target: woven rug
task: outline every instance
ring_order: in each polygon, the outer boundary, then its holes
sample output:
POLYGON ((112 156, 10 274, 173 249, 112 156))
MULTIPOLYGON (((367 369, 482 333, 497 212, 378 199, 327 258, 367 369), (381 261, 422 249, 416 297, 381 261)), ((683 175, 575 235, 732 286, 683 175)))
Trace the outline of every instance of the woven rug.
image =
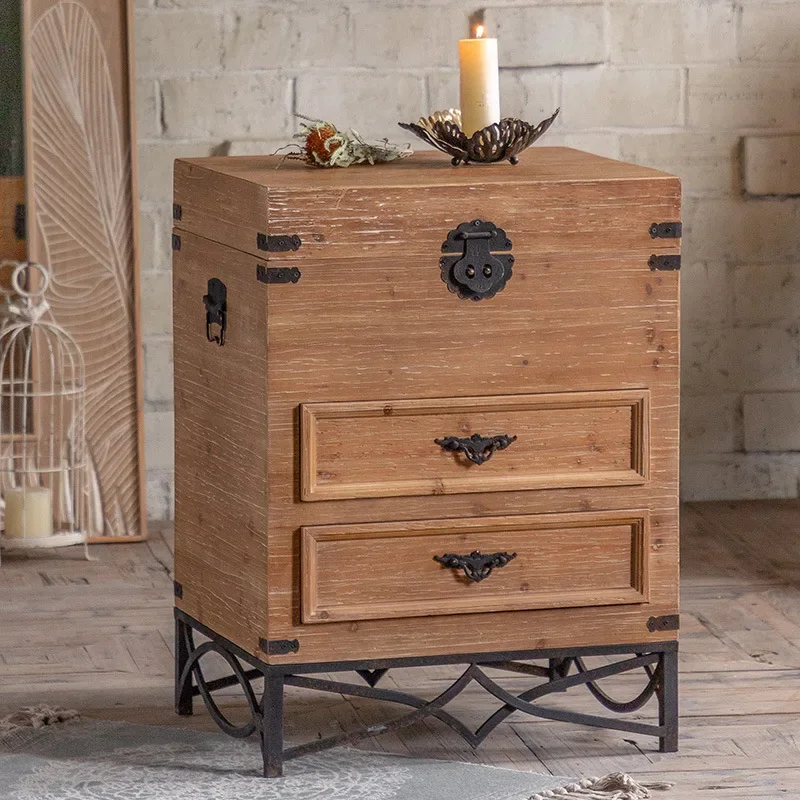
POLYGON ((577 780, 471 764, 388 755, 341 748, 287 762, 284 777, 266 780, 259 775, 260 751, 255 739, 239 740, 215 734, 114 722, 73 719, 75 713, 36 709, 0 721, 0 793, 5 800, 547 800, 551 798, 587 800, 637 800, 651 796, 648 789, 622 774, 592 779, 577 780))

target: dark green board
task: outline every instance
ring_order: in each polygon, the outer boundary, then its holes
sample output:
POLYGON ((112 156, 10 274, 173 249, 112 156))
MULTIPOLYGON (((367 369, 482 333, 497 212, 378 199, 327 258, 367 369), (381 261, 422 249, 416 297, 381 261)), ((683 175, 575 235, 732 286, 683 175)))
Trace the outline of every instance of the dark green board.
POLYGON ((0 176, 19 176, 24 174, 23 92, 22 39, 21 0, 0 0, 0 176))

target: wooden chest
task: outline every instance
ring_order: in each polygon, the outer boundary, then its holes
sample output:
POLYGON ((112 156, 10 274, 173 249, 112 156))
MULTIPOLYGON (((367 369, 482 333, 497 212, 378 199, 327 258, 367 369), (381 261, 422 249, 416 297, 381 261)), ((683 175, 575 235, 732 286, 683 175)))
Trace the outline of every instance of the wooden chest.
POLYGON ((678 604, 679 287, 680 183, 670 175, 564 148, 538 148, 519 163, 455 168, 440 154, 426 153, 386 166, 323 170, 279 158, 213 158, 176 161, 173 241, 176 458, 176 603, 180 612, 264 665, 302 665, 674 642, 678 604))

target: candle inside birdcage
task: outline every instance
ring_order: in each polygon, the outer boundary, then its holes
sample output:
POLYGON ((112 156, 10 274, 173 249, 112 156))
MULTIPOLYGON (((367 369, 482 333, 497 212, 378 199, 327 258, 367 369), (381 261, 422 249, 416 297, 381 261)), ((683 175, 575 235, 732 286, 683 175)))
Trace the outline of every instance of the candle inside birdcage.
POLYGON ((28 487, 24 486, 12 488, 7 490, 4 497, 5 504, 4 535, 10 538, 42 538, 51 536, 53 531, 52 495, 50 489, 46 487, 28 487))
POLYGON ((85 383, 82 354, 73 338, 52 319, 45 296, 50 280, 48 271, 38 263, 15 264, 12 280, 13 294, 7 297, 0 334, 0 494, 2 498, 3 522, 0 547, 5 550, 83 544, 86 556, 87 468, 84 422, 85 383))

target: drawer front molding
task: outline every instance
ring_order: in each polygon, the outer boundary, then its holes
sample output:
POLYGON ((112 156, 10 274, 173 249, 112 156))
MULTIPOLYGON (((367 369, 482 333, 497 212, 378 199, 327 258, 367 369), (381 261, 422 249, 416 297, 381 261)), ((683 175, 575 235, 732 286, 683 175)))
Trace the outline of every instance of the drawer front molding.
POLYGON ((301 404, 301 498, 306 501, 527 490, 636 485, 647 482, 649 465, 649 390, 628 390, 409 400, 301 404), (440 443, 470 436, 492 440, 504 437, 514 445, 479 463, 458 452, 459 448, 444 449, 440 443))
POLYGON ((302 527, 302 619, 304 623, 335 622, 456 614, 645 603, 649 601, 649 516, 647 510, 628 510, 385 523, 302 527), (470 580, 463 572, 444 562, 440 554, 455 552, 514 553, 481 581, 470 580))

